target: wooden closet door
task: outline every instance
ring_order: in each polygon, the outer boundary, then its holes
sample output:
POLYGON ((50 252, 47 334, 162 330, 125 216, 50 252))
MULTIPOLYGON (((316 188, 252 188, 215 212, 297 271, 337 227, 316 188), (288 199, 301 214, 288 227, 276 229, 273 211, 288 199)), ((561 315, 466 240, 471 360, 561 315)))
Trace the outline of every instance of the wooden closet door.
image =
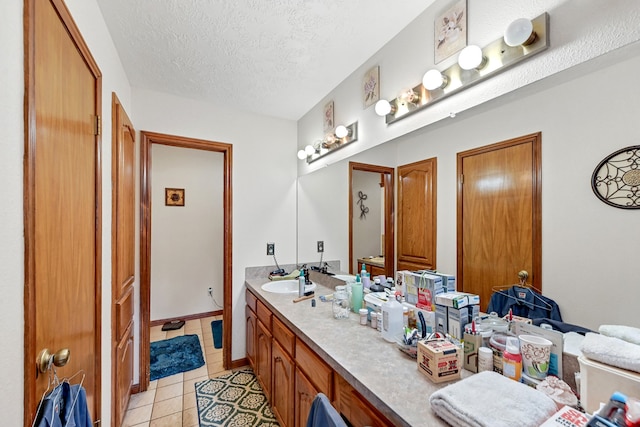
POLYGON ((436 263, 436 204, 437 158, 432 158, 398 167, 398 237, 397 243, 398 255, 397 270, 435 269, 436 263))
POLYGON ((133 379, 133 331, 135 264, 135 129, 114 92, 112 96, 113 139, 112 156, 112 315, 112 404, 114 425, 119 426, 123 419, 129 401, 133 379))

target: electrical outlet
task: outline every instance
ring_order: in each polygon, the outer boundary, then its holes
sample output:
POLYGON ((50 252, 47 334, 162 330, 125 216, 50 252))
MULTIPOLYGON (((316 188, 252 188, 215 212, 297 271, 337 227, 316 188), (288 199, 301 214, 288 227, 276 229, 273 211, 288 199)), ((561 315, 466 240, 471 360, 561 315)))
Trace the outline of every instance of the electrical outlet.
POLYGON ((275 255, 275 243, 267 243, 267 254, 268 256, 272 256, 275 255))
POLYGON ((212 296, 212 287, 209 287, 208 290, 208 295, 211 296, 212 296))
POLYGON ((324 252, 324 242, 322 241, 317 241, 317 252, 320 253, 324 252))

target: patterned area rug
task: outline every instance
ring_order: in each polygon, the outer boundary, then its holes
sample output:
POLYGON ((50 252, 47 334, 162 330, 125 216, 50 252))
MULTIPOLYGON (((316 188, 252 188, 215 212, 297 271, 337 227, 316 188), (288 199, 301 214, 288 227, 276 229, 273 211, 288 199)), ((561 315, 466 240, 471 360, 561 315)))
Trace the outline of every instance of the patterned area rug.
POLYGON ((197 404, 200 427, 221 426, 274 427, 279 425, 259 384, 251 368, 226 374, 195 384, 197 404))
POLYGON ((195 369, 205 365, 202 349, 197 335, 184 335, 165 340, 158 341, 150 343, 150 379, 151 381, 178 373, 195 369))

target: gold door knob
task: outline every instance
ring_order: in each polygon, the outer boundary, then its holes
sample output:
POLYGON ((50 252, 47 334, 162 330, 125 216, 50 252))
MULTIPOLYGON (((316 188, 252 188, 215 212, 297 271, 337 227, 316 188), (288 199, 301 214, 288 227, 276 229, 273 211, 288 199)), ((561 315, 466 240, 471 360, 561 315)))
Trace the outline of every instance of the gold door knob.
POLYGON ((45 373, 49 369, 51 364, 60 367, 65 366, 69 359, 70 355, 70 350, 66 348, 61 349, 54 353, 50 353, 49 349, 46 348, 41 351, 37 357, 36 361, 36 365, 40 373, 45 373))

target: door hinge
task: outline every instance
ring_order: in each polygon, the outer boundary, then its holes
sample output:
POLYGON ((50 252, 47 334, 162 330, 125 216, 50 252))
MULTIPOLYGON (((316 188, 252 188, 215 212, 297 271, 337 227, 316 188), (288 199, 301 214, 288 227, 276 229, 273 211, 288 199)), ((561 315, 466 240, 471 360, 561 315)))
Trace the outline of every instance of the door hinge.
POLYGON ((460 176, 460 183, 463 184, 464 184, 464 176, 462 173, 460 176))
POLYGON ((95 124, 94 135, 101 135, 101 117, 100 115, 96 115, 95 118, 95 124))

